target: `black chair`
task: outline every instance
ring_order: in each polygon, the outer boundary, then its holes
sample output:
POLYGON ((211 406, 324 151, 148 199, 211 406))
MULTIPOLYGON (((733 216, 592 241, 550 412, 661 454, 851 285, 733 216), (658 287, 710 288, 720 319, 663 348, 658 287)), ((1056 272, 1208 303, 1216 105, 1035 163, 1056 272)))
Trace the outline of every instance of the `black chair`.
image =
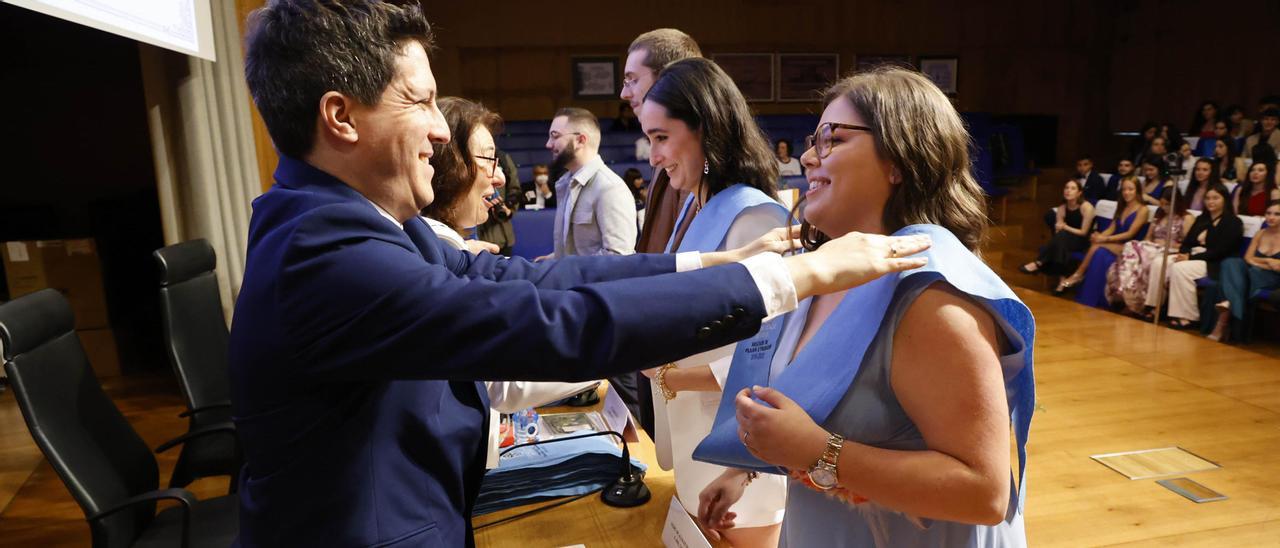
MULTIPOLYGON (((228 330, 224 319, 215 271, 216 258, 213 250, 206 240, 198 239, 156 250, 154 254, 161 276, 160 299, 164 330, 165 346, 189 408, 179 416, 190 418, 190 432, 197 432, 213 424, 223 424, 231 421, 228 357, 228 330)), ((189 440, 184 444, 170 481, 169 487, 184 487, 200 477, 231 475, 230 491, 235 492, 243 459, 234 436, 210 436, 189 440)), ((157 452, 171 447, 175 440, 161 446, 157 452)))
MULTIPOLYGON (((103 390, 92 371, 74 328, 74 316, 65 298, 54 289, 46 289, 0 305, 0 341, 3 345, 5 367, 15 396, 32 437, 86 515, 95 547, 154 546, 228 546, 238 534, 238 504, 235 494, 201 501, 187 490, 174 488, 158 490, 158 468, 154 455, 103 390), (180 504, 156 513, 159 500, 176 500, 180 504)), ((225 431, 230 425, 210 427, 207 432, 225 431)))

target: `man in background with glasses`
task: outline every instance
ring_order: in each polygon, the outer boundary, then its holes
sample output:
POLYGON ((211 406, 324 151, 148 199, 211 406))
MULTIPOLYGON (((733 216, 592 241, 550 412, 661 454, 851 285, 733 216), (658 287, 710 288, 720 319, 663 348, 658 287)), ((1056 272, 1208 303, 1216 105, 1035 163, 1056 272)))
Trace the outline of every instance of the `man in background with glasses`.
POLYGON ((637 233, 637 219, 635 202, 622 179, 606 166, 599 154, 600 131, 597 119, 590 111, 578 108, 564 108, 557 112, 551 124, 546 148, 552 152, 554 165, 562 165, 569 171, 555 183, 557 199, 560 205, 556 210, 553 258, 561 258, 572 255, 627 255, 635 253, 637 233))

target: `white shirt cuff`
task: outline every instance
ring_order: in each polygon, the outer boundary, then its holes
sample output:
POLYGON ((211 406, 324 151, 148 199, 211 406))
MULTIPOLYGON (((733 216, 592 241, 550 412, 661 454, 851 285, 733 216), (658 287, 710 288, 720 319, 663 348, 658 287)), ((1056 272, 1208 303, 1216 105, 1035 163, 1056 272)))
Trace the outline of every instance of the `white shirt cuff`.
POLYGON ((793 279, 781 255, 774 253, 761 253, 741 261, 741 264, 747 268, 758 288, 765 305, 766 315, 765 321, 794 310, 797 306, 797 294, 793 279))
POLYGON ((677 253, 675 258, 676 262, 676 272, 684 272, 698 270, 704 267, 699 252, 692 251, 688 252, 677 253))

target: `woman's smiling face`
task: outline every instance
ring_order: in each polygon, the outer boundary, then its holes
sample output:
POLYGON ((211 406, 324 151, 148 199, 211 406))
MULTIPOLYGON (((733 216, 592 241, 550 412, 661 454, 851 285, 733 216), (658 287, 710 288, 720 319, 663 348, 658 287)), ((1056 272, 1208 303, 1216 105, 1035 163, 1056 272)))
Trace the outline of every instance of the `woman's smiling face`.
MULTIPOLYGON (((875 136, 868 131, 834 127, 830 133, 830 154, 824 158, 819 158, 816 148, 810 148, 802 154, 801 161, 806 168, 809 188, 806 194, 805 219, 824 233, 832 237, 838 237, 851 231, 882 232, 883 211, 893 191, 891 176, 895 172, 891 161, 880 157, 876 147, 875 136)), ((819 124, 820 131, 829 122, 862 126, 868 126, 867 122, 846 97, 840 97, 830 103, 824 111, 819 124)))

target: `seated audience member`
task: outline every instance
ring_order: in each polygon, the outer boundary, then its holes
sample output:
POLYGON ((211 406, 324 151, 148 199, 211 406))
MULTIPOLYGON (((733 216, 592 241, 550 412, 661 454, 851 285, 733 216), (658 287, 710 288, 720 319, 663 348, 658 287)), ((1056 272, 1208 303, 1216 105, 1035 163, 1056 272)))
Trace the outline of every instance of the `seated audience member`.
POLYGON ((1256 126, 1254 121, 1246 118, 1241 107, 1237 105, 1231 105, 1226 108, 1227 120, 1231 125, 1232 130, 1230 135, 1237 140, 1242 140, 1252 134, 1256 126))
POLYGON ((1106 307, 1104 292, 1107 271, 1121 253, 1126 241, 1144 238, 1150 211, 1143 202, 1137 185, 1131 180, 1122 181, 1121 194, 1122 199, 1110 225, 1105 230, 1091 234, 1091 244, 1082 261, 1074 273, 1059 284, 1056 292, 1061 293, 1071 287, 1084 282, 1076 298, 1077 302, 1097 307, 1106 307))
POLYGON ((1239 178, 1239 174, 1245 173, 1247 171, 1245 167, 1245 160, 1237 156, 1235 147, 1231 144, 1232 140, 1230 138, 1217 140, 1214 145, 1213 154, 1212 158, 1223 181, 1235 181, 1239 178))
POLYGON ((1041 249, 1037 260, 1022 266, 1019 270, 1026 274, 1044 273, 1048 275, 1063 276, 1074 270, 1075 262, 1072 258, 1072 254, 1087 249, 1089 241, 1088 235, 1093 224, 1094 210, 1093 205, 1084 200, 1080 183, 1075 180, 1068 180, 1064 185, 1063 195, 1064 201, 1052 213, 1056 216, 1052 226, 1053 234, 1048 245, 1041 249))
POLYGON ((544 164, 538 164, 533 167, 533 173, 534 187, 533 196, 529 201, 530 205, 529 209, 552 209, 556 208, 557 204, 556 196, 550 182, 550 175, 548 166, 544 164))
POLYGON ((638 225, 643 225, 643 220, 646 200, 645 191, 646 183, 641 172, 635 168, 628 168, 623 175, 623 179, 636 202, 637 217, 638 225))
POLYGON ((1216 137, 1215 132, 1215 125, 1219 118, 1217 103, 1212 101, 1204 101, 1195 113, 1191 126, 1189 126, 1189 134, 1196 135, 1202 139, 1211 139, 1216 137))
POLYGON ((1120 199, 1119 194, 1120 183, 1123 179, 1135 176, 1135 162, 1127 158, 1119 160, 1117 165, 1116 172, 1112 174, 1106 183, 1106 187, 1102 199, 1117 201, 1120 199))
POLYGON ((1158 135, 1165 140, 1166 151, 1177 151, 1185 141, 1182 134, 1177 128, 1175 124, 1166 122, 1160 126, 1158 135))
POLYGON ((1169 140, 1165 137, 1159 135, 1152 139, 1149 147, 1145 153, 1149 156, 1154 156, 1159 158, 1163 158, 1168 154, 1169 146, 1169 140))
POLYGON ((1261 113, 1258 132, 1248 136, 1245 140, 1242 151, 1242 155, 1253 159, 1255 147, 1260 144, 1266 144, 1276 155, 1280 155, 1280 131, 1275 131, 1280 123, 1280 110, 1270 109, 1261 113))
MULTIPOLYGON (((438 105, 449 127, 452 138, 447 144, 435 144, 431 162, 435 170, 431 182, 436 199, 422 211, 424 220, 445 245, 475 254, 498 251, 496 245, 476 240, 465 240, 461 234, 489 219, 496 190, 506 183, 505 171, 497 168, 496 149, 493 134, 499 130, 500 118, 481 105, 461 98, 446 97, 438 99, 438 105)), ((596 382, 561 383, 557 382, 490 381, 485 383, 490 402, 487 460, 487 468, 495 468, 498 464, 500 413, 512 413, 526 408, 549 404, 596 385, 596 382)))
POLYGON ((1175 178, 1179 184, 1189 179, 1192 170, 1196 161, 1196 157, 1194 156, 1192 146, 1188 143, 1184 142, 1179 146, 1177 159, 1175 165, 1183 172, 1175 178))
POLYGON ((778 165, 780 176, 798 176, 803 175, 802 167, 800 161, 792 156, 792 146, 790 141, 786 139, 780 139, 775 142, 775 147, 776 161, 778 165))
MULTIPOLYGON (((1218 185, 1209 189, 1204 198, 1205 209, 1196 219, 1184 238, 1178 254, 1168 258, 1173 263, 1168 268, 1168 313, 1171 325, 1178 328, 1186 328, 1200 319, 1196 293, 1196 280, 1208 276, 1217 281, 1221 261, 1239 253, 1240 241, 1243 236, 1243 224, 1235 214, 1228 198, 1229 193, 1224 186, 1218 185)), ((1149 283, 1146 304, 1155 308, 1158 288, 1155 283, 1149 283)))
MULTIPOLYGON (((1093 163, 1091 157, 1085 155, 1076 162, 1076 176, 1073 180, 1077 182, 1082 194, 1082 199, 1092 205, 1102 198, 1106 191, 1106 184, 1098 173, 1093 170, 1093 163)), ((1057 224, 1060 220, 1056 211, 1052 209, 1043 216, 1045 223, 1053 233, 1057 231, 1057 224)))
POLYGON ((1137 136, 1130 142, 1128 158, 1136 165, 1149 151, 1153 140, 1158 134, 1159 126, 1153 122, 1146 122, 1137 136))
MULTIPOLYGON (((1203 209, 1203 197, 1209 188, 1221 183, 1215 163, 1207 158, 1200 158, 1195 164, 1191 172, 1191 177, 1184 193, 1180 193, 1178 197, 1189 196, 1188 209, 1199 211, 1203 209)), ((1161 203, 1165 202, 1162 198, 1161 203)))
POLYGON ((1141 169, 1143 180, 1141 191, 1141 197, 1145 204, 1158 205, 1160 196, 1165 188, 1174 185, 1170 179, 1162 156, 1148 155, 1141 161, 1141 169))
POLYGON ((1268 204, 1265 214, 1265 228, 1254 235, 1243 257, 1229 257, 1222 261, 1217 285, 1213 287, 1215 307, 1218 313, 1217 323, 1202 322, 1201 330, 1212 340, 1226 342, 1231 331, 1242 334, 1242 329, 1230 329, 1232 322, 1242 326, 1249 299, 1260 291, 1280 288, 1280 202, 1273 201, 1268 204))
POLYGON ((641 130, 639 122, 630 104, 624 102, 619 107, 619 112, 612 129, 613 131, 624 132, 637 132, 641 130))
POLYGON ((1254 161, 1250 167, 1245 178, 1234 191, 1233 208, 1241 215, 1247 215, 1260 216, 1264 214, 1268 203, 1274 200, 1280 199, 1280 190, 1276 186, 1273 161, 1254 161))
POLYGON ((1085 155, 1078 160, 1076 164, 1076 170, 1077 176, 1082 184, 1084 199, 1092 204, 1103 198, 1106 192, 1106 183, 1094 169, 1093 159, 1089 156, 1085 155))
POLYGON ((1143 315, 1150 279, 1163 279, 1161 267, 1162 257, 1172 234, 1171 249, 1179 248, 1186 231, 1194 221, 1194 215, 1189 212, 1187 198, 1173 188, 1163 196, 1144 240, 1131 240, 1124 244, 1121 255, 1107 272, 1107 277, 1105 294, 1109 303, 1123 303, 1126 314, 1143 315), (1174 196, 1176 205, 1169 203, 1174 196))

